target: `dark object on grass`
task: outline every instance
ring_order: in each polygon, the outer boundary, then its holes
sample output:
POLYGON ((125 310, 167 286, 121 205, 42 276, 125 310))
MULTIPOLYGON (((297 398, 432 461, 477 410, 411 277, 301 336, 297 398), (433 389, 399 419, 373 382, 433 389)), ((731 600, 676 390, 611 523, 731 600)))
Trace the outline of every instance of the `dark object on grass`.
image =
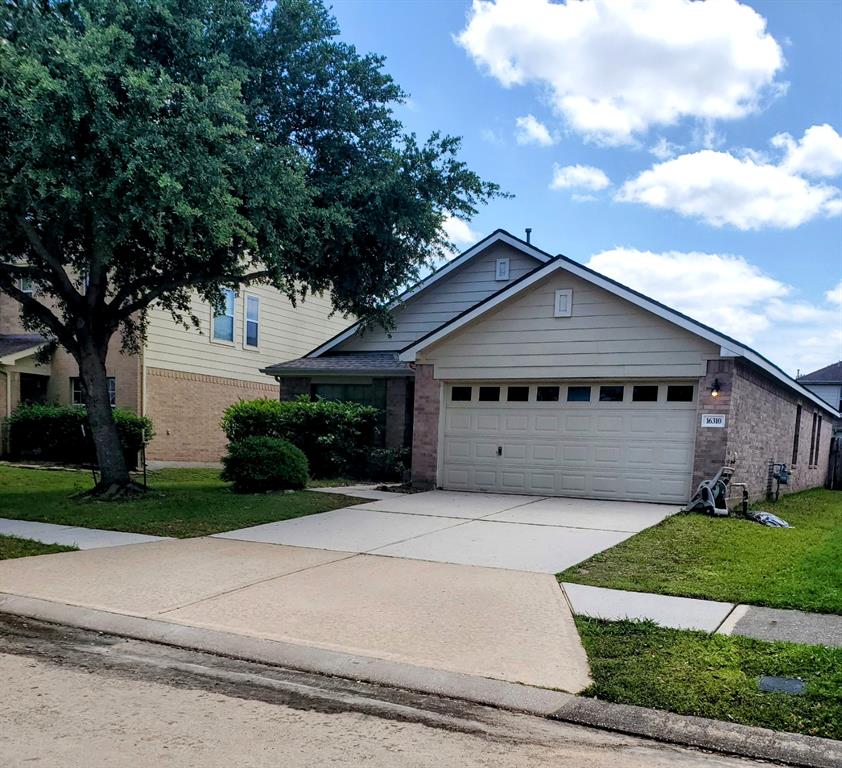
POLYGON ((758 510, 759 511, 750 512, 748 516, 751 520, 770 527, 791 528, 791 526, 783 519, 769 512, 758 510))
POLYGON ((238 492, 253 492, 283 490, 299 490, 305 487, 308 476, 308 462, 303 452, 288 442, 277 438, 265 437, 249 437, 229 445, 227 454, 222 460, 224 467, 221 478, 234 484, 234 490, 238 492))
POLYGON ((764 692, 775 693, 785 693, 795 695, 803 694, 806 684, 802 679, 773 676, 761 676, 758 681, 758 689, 764 692))
POLYGON ((734 468, 730 466, 723 466, 711 480, 707 480, 700 483, 696 492, 686 507, 684 511, 701 511, 711 515, 720 516, 727 516, 729 512, 727 506, 728 485, 734 473, 734 468))

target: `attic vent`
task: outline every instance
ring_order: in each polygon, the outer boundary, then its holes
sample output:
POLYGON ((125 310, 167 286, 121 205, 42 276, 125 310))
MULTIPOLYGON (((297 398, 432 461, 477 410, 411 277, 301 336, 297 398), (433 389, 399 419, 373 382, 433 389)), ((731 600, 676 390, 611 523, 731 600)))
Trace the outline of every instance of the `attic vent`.
POLYGON ((495 281, 505 281, 509 279, 510 271, 510 261, 508 257, 503 258, 496 259, 496 264, 495 281))
POLYGON ((555 290, 554 317, 570 317, 572 314, 572 289, 555 290))

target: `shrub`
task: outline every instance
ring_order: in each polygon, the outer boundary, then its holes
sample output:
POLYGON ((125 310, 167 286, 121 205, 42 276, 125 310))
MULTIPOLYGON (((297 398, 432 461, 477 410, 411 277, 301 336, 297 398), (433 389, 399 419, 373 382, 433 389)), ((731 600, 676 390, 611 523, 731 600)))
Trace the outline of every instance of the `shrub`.
POLYGON ((379 481, 402 480, 404 472, 408 469, 411 463, 411 450, 407 448, 378 448, 370 451, 367 464, 368 468, 366 478, 379 481))
MULTIPOLYGON (((63 463, 96 463, 96 453, 84 406, 71 406, 28 404, 20 404, 9 417, 9 441, 10 453, 13 458, 27 457, 63 463)), ((154 435, 151 420, 122 409, 114 408, 113 413, 126 460, 131 468, 137 467, 138 452, 154 435)))
POLYGON ((378 423, 381 413, 378 409, 356 403, 321 400, 313 401, 304 396, 296 400, 285 402, 268 399, 241 401, 228 407, 224 413, 221 425, 230 443, 254 436, 276 437, 288 441, 304 452, 308 460, 311 477, 360 477, 366 473, 368 456, 377 442, 379 434, 378 423))
POLYGON ((308 461, 303 452, 287 441, 278 438, 251 436, 230 444, 227 455, 222 458, 224 467, 220 478, 234 484, 234 489, 239 492, 254 492, 274 490, 301 489, 306 486, 308 475, 308 461))

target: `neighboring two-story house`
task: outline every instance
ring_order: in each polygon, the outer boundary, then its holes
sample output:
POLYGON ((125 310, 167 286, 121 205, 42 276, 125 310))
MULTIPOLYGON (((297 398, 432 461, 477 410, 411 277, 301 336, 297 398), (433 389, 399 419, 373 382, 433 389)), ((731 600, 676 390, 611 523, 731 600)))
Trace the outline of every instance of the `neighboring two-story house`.
POLYGON ((842 411, 842 361, 840 361, 799 377, 798 381, 808 389, 836 408, 842 411))
MULTIPOLYGON (((302 355, 346 326, 348 319, 332 315, 328 297, 310 296, 293 307, 288 299, 272 287, 259 285, 226 292, 225 312, 215 318, 209 305, 196 298, 192 309, 200 321, 200 329, 181 327, 163 309, 150 309, 147 341, 139 355, 122 354, 118 335, 112 340, 107 365, 113 404, 152 418, 157 435, 147 450, 147 458, 175 462, 217 462, 224 452, 225 440, 218 423, 226 406, 238 400, 277 396, 277 390, 260 371, 265 365, 302 355)), ((45 345, 42 337, 27 332, 20 323, 19 306, 12 298, 0 292, 0 418, 4 419, 21 402, 82 403, 76 361, 60 347, 53 351, 48 362, 39 364, 35 354, 45 345)))
POLYGON ((770 461, 792 468, 791 491, 823 484, 827 473, 830 438, 839 416, 835 403, 828 403, 746 345, 561 255, 554 257, 500 229, 403 294, 394 304, 392 332, 353 324, 300 359, 280 361, 263 369, 279 382, 282 400, 304 394, 369 402, 386 410, 386 444, 412 446, 412 479, 416 485, 448 489, 684 503, 699 481, 712 477, 727 461, 737 465, 736 480, 747 482, 752 498, 763 497, 770 481, 770 461))

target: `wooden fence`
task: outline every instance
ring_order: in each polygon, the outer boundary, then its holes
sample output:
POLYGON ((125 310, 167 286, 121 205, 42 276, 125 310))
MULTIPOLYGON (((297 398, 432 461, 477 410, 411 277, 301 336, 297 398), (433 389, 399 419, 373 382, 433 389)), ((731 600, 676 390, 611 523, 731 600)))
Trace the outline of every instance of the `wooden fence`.
POLYGON ((829 466, 826 487, 833 490, 842 490, 842 437, 836 437, 831 439, 829 466))

